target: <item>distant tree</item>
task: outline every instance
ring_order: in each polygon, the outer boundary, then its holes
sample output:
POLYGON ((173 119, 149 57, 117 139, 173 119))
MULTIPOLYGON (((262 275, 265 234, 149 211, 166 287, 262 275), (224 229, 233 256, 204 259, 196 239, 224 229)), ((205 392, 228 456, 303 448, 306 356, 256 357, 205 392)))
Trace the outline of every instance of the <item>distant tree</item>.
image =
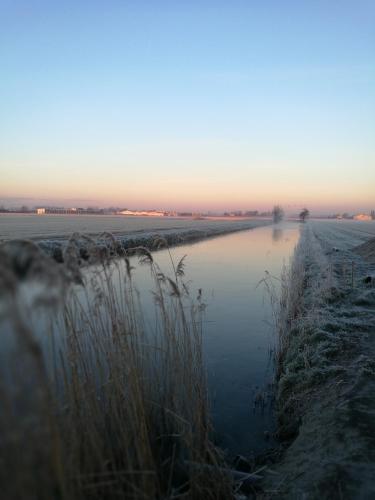
POLYGON ((308 217, 309 217, 310 213, 308 209, 307 208, 303 208, 300 213, 299 216, 301 222, 305 222, 308 217))
POLYGON ((283 219, 284 215, 284 211, 280 205, 275 205, 273 208, 272 212, 273 222, 276 223, 280 222, 283 219))

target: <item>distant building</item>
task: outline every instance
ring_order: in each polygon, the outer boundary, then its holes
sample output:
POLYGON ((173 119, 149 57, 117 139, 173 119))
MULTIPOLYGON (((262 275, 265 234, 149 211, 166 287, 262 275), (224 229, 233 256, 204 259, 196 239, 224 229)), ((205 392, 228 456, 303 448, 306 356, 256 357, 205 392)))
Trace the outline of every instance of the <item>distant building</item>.
POLYGON ((364 214, 358 214, 353 217, 354 220, 367 221, 368 221, 372 220, 370 215, 364 214))
POLYGON ((46 208, 37 208, 36 211, 37 214, 40 215, 44 215, 46 212, 46 208))
POLYGON ((144 211, 140 211, 134 210, 136 211, 128 210, 123 210, 118 213, 122 215, 141 216, 154 216, 160 217, 164 216, 164 212, 154 210, 144 211))
POLYGON ((334 214, 334 216, 333 217, 337 219, 351 219, 354 217, 347 213, 343 213, 341 214, 334 214))

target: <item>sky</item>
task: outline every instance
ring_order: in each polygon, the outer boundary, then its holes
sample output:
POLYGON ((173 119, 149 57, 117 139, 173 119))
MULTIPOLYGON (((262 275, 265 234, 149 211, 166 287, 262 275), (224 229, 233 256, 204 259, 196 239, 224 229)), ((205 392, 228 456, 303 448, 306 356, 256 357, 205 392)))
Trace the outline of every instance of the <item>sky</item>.
POLYGON ((313 211, 367 211, 375 207, 375 2, 360 0, 329 0, 165 1, 65 0, 61 2, 0 0, 0 204, 11 205, 26 201, 30 205, 47 204, 198 210, 267 209, 277 202, 291 210, 307 205, 313 211))

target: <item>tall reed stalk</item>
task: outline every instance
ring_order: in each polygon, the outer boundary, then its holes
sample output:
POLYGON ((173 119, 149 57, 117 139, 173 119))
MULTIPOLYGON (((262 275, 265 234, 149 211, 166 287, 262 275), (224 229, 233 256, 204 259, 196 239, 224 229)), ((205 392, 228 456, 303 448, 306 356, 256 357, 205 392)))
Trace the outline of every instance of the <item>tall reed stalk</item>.
POLYGON ((133 259, 105 234, 106 246, 91 245, 90 254, 84 256, 92 266, 83 272, 80 252, 75 234, 66 249, 63 264, 57 264, 28 242, 16 242, 0 246, 0 314, 2 343, 0 349, 0 481, 3 499, 86 499, 231 498, 231 486, 228 477, 219 469, 222 459, 212 443, 205 373, 202 356, 201 299, 193 301, 183 280, 185 262, 173 263, 173 277, 165 276, 146 248, 132 249, 150 269, 154 285, 153 293, 155 306, 152 328, 146 326, 146 315, 134 278, 133 259))

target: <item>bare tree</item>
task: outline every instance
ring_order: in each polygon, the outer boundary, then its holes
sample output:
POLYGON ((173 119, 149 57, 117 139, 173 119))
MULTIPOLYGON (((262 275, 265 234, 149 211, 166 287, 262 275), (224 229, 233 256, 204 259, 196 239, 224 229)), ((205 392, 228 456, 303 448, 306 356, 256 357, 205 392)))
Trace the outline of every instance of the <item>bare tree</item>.
POLYGON ((279 205, 275 205, 273 208, 272 212, 273 222, 276 223, 280 222, 283 218, 284 216, 284 212, 283 208, 279 205))
POLYGON ((309 217, 310 213, 308 209, 307 208, 303 208, 300 213, 299 216, 301 222, 305 222, 308 217, 309 217))

